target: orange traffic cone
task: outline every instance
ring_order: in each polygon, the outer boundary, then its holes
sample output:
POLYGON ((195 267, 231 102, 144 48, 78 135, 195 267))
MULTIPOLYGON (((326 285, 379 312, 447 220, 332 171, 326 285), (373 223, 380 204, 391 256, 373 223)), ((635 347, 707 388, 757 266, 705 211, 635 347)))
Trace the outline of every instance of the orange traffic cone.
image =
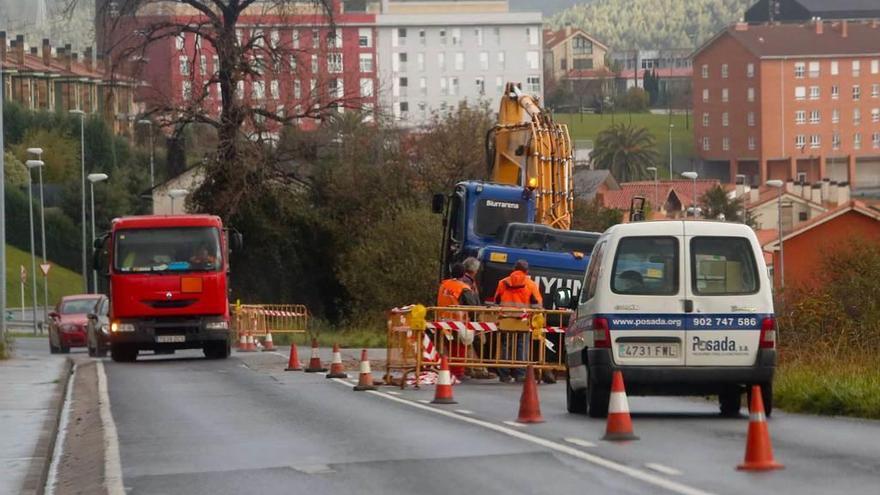
POLYGON ((606 433, 602 440, 617 441, 638 440, 638 437, 634 435, 632 423, 625 391, 622 373, 621 371, 614 371, 612 381, 611 394, 610 394, 606 433))
POLYGON ((275 351, 276 349, 274 345, 274 344, 271 332, 267 332, 267 334, 264 340, 264 346, 262 350, 263 351, 275 351))
POLYGON ((311 356, 308 367, 304 371, 308 373, 327 372, 327 368, 323 368, 318 354, 318 345, 316 339, 312 338, 311 356))
POLYGON ((326 378, 347 378, 347 375, 344 370, 340 352, 338 344, 334 344, 333 349, 333 355, 330 367, 330 371, 326 376, 326 378))
POLYGON ((435 397, 432 403, 437 404, 457 404, 453 397, 450 372, 447 357, 444 355, 441 356, 441 364, 435 391, 435 397))
POLYGON ((521 397, 518 417, 516 421, 520 423, 539 423, 544 422, 541 412, 533 366, 529 365, 526 370, 525 380, 521 397))
POLYGON ((748 430, 746 450, 744 462, 737 467, 738 470, 761 471, 785 468, 784 466, 776 462, 773 457, 771 441, 769 435, 760 386, 755 385, 752 389, 750 409, 750 421, 748 430))
POLYGON ((238 350, 241 351, 247 351, 246 335, 242 332, 239 336, 238 350))
POLYGON ((285 371, 301 371, 302 369, 301 365, 298 359, 297 347, 295 343, 291 342, 290 352, 288 365, 285 371))
POLYGON ((361 355, 359 375, 359 383, 354 388, 355 391, 377 390, 373 383, 373 378, 370 363, 368 359, 367 350, 363 348, 361 355))
POLYGON ((256 350, 256 345, 252 333, 248 332, 246 336, 246 351, 251 352, 257 351, 256 350))

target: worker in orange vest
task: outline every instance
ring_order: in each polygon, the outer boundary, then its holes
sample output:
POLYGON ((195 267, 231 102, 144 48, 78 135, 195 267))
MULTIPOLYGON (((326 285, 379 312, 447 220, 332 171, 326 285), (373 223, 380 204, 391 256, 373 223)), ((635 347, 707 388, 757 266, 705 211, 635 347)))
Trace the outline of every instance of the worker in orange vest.
MULTIPOLYGON (((502 306, 542 308, 543 298, 538 286, 528 275, 528 263, 524 260, 517 260, 514 269, 509 276, 498 282, 494 299, 496 303, 502 306)), ((505 359, 524 360, 524 349, 525 339, 531 339, 530 335, 522 335, 518 333, 515 337, 515 357, 509 358, 508 339, 502 339, 501 352, 505 359)), ((524 381, 524 371, 520 368, 498 368, 500 382, 509 383, 512 379, 518 382, 524 381)))
MULTIPOLYGON (((456 263, 451 268, 451 278, 443 280, 438 288, 437 305, 441 307, 450 306, 479 306, 479 296, 473 291, 469 285, 461 280, 465 273, 465 267, 460 263, 456 263)), ((449 358, 466 358, 468 346, 462 343, 460 338, 456 338, 449 342, 449 358)), ((468 321, 468 315, 466 311, 445 311, 438 314, 441 319, 456 321, 468 321)), ((450 366, 450 373, 461 381, 465 381, 464 366, 450 366)))

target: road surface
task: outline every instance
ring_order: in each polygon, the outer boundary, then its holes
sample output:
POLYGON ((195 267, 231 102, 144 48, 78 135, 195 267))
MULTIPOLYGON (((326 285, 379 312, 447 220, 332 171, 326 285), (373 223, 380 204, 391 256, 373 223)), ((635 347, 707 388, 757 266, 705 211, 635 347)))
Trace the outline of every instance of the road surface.
MULTIPOLYGON (((119 452, 121 483, 129 494, 187 493, 216 495, 246 493, 410 493, 446 495, 464 490, 484 494, 593 492, 598 493, 721 493, 876 494, 880 475, 880 422, 774 412, 769 425, 777 460, 786 466, 781 472, 749 473, 734 470, 743 457, 748 418, 720 419, 716 404, 702 399, 629 397, 634 425, 640 440, 623 444, 602 442, 605 421, 566 414, 564 407, 564 384, 539 386, 544 423, 522 427, 509 424, 517 416, 520 386, 473 380, 454 388, 457 405, 436 406, 423 403, 432 398, 433 386, 421 390, 384 388, 375 393, 354 392, 345 380, 328 380, 321 374, 282 371, 286 361, 283 348, 278 353, 238 354, 226 361, 207 361, 197 352, 178 352, 175 356, 141 357, 136 364, 102 362, 119 452)), ((80 354, 78 368, 92 360, 80 354)))

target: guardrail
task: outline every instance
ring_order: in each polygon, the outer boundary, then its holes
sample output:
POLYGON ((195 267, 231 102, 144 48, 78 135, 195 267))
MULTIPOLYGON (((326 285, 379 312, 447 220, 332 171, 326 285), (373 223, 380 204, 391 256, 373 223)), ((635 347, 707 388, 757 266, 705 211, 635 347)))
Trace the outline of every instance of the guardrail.
POLYGON ((308 331, 309 313, 306 306, 295 304, 288 305, 282 304, 236 304, 233 308, 233 326, 237 339, 240 334, 249 334, 255 337, 264 337, 267 333, 278 334, 303 334, 308 331))

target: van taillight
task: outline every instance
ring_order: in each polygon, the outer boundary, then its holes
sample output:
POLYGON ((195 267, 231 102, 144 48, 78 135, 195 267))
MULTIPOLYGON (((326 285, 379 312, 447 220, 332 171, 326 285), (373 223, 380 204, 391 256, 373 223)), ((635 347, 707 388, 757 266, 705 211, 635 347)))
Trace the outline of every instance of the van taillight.
POLYGON ((766 349, 774 349, 776 345, 776 321, 774 317, 767 317, 762 320, 759 347, 766 349))
POLYGON ((610 348, 611 345, 609 327, 607 318, 595 317, 593 320, 594 342, 594 347, 599 348, 610 348))

